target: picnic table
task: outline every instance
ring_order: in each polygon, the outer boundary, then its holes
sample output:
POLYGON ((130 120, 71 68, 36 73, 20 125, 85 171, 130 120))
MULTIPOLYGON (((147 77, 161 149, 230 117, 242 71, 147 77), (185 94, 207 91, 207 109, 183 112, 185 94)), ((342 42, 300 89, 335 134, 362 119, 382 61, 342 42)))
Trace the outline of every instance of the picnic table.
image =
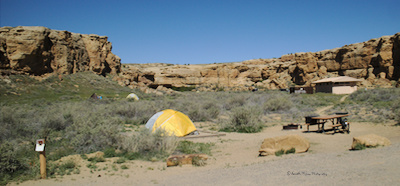
POLYGON ((349 114, 333 114, 335 115, 319 116, 315 116, 307 118, 306 116, 306 120, 307 132, 309 132, 309 126, 312 125, 317 125, 318 127, 317 133, 318 132, 325 133, 325 124, 327 124, 330 120, 332 123, 333 124, 329 126, 332 131, 333 129, 334 133, 335 133, 341 130, 346 131, 347 133, 351 132, 349 130, 349 123, 343 119, 342 118, 351 115, 349 114))

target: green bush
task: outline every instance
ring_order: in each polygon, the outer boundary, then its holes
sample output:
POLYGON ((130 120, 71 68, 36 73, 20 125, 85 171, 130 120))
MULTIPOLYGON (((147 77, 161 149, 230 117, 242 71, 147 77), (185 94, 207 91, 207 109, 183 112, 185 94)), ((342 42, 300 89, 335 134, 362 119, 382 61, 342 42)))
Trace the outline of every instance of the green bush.
POLYGON ((95 157, 88 158, 88 161, 96 163, 99 162, 105 162, 105 158, 102 156, 93 156, 95 157))
POLYGON ((291 149, 285 151, 284 149, 279 150, 275 152, 276 157, 277 156, 280 156, 284 154, 288 154, 295 153, 296 152, 295 148, 291 148, 291 149))
POLYGON ((191 141, 183 140, 185 141, 180 141, 176 149, 177 152, 187 154, 197 154, 202 153, 206 154, 211 155, 212 146, 213 148, 214 144, 212 143, 195 143, 191 141))
POLYGON ((233 109, 228 120, 226 121, 221 121, 220 126, 220 131, 231 132, 253 133, 260 132, 263 128, 263 124, 261 120, 261 110, 256 107, 250 107, 252 108, 244 107, 239 107, 234 109, 233 109))
POLYGON ((363 150, 367 148, 365 144, 357 143, 352 150, 363 150))
POLYGON ((276 157, 277 156, 280 156, 286 153, 285 152, 282 148, 281 150, 275 152, 276 157))
POLYGON ((294 153, 296 152, 295 148, 292 148, 290 149, 286 151, 285 150, 285 154, 289 154, 294 153))
POLYGON ((125 163, 127 159, 124 157, 122 157, 118 159, 115 161, 115 163, 120 164, 125 163))
POLYGON ((394 117, 394 120, 398 122, 400 125, 400 98, 395 100, 394 101, 392 105, 392 109, 391 109, 393 113, 394 117))
POLYGON ((13 178, 15 174, 28 168, 17 156, 16 152, 15 145, 12 144, 8 142, 3 142, 0 146, 0 183, 5 182, 8 180, 13 178))
POLYGON ((280 111, 289 110, 293 105, 292 101, 290 100, 288 96, 285 96, 282 95, 278 96, 274 96, 268 99, 264 104, 264 110, 268 112, 270 111, 274 112, 275 111, 280 111))
POLYGON ((163 130, 157 130, 154 134, 146 128, 143 128, 131 136, 121 136, 119 144, 120 144, 120 148, 124 151, 129 155, 133 156, 132 158, 136 158, 138 155, 134 153, 139 153, 141 158, 150 159, 153 157, 165 157, 172 153, 176 148, 178 144, 178 139, 174 136, 169 136, 167 132, 163 130))

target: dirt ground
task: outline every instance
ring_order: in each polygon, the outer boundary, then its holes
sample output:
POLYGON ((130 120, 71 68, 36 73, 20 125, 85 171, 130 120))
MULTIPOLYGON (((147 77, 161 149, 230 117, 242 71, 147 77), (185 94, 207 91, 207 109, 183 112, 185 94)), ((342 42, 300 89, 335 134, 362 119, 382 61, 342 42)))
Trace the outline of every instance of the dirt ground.
MULTIPOLYGON (((66 175, 62 177, 42 180, 28 181, 18 184, 31 186, 40 185, 175 185, 283 185, 321 185, 398 185, 400 181, 399 173, 400 169, 400 127, 390 123, 384 124, 362 123, 351 123, 351 134, 338 133, 331 135, 311 132, 306 134, 304 129, 294 130, 283 130, 281 125, 274 126, 265 128, 262 132, 253 134, 231 133, 221 133, 226 136, 187 139, 196 142, 211 142, 215 143, 212 154, 207 161, 207 166, 197 167, 190 165, 186 165, 174 167, 166 167, 166 162, 150 162, 134 160, 124 163, 129 169, 120 169, 121 164, 117 164, 116 170, 101 167, 111 167, 115 159, 111 158, 102 163, 98 163, 99 170, 92 172, 86 167, 86 163, 78 155, 69 157, 75 159, 80 166, 80 174, 66 175), (310 143, 310 148, 308 152, 304 153, 285 155, 279 157, 273 156, 259 157, 258 151, 263 140, 269 137, 280 136, 289 134, 298 134, 308 139, 310 143), (353 137, 372 133, 386 137, 392 142, 392 146, 356 151, 350 151, 353 137)), ((200 135, 208 135, 207 130, 202 127, 200 135)), ((9 185, 16 185, 15 182, 9 185)))

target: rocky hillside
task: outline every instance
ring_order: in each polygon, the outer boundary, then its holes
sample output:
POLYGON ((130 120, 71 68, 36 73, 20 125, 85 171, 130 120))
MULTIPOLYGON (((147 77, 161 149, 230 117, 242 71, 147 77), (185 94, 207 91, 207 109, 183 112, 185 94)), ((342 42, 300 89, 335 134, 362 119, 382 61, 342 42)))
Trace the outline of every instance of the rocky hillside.
POLYGON ((363 79, 361 86, 400 86, 400 33, 390 36, 385 36, 360 43, 348 45, 338 48, 312 53, 298 53, 285 55, 275 59, 257 59, 240 62, 202 65, 139 64, 125 64, 121 67, 120 58, 111 52, 112 47, 106 36, 77 34, 66 31, 51 30, 44 27, 2 27, 0 31, 0 71, 1 75, 14 74, 26 74, 45 77, 50 74, 71 74, 84 71, 92 71, 100 75, 113 74, 115 80, 121 85, 133 88, 156 88, 161 89, 177 87, 190 87, 201 91, 218 90, 246 90, 254 87, 271 89, 284 88, 295 85, 309 85, 314 81, 324 78, 345 75, 357 78, 363 79))
POLYGON ((70 74, 85 71, 92 71, 103 76, 107 73, 116 74, 120 72, 121 66, 119 57, 111 53, 111 43, 107 41, 107 37, 105 36, 79 34, 66 31, 51 30, 44 27, 32 27, 21 26, 17 27, 4 27, 0 28, 0 66, 1 74, 26 74, 38 76, 46 75, 54 73, 61 74, 70 74))
POLYGON ((338 48, 312 53, 311 52, 290 54, 282 56, 276 59, 257 59, 234 63, 229 63, 202 65, 179 65, 157 64, 138 64, 124 65, 122 72, 116 79, 122 85, 134 87, 139 87, 148 86, 154 88, 161 86, 166 87, 195 87, 199 90, 215 90, 223 88, 225 90, 245 90, 255 86, 269 89, 286 88, 293 85, 310 85, 313 81, 329 77, 345 75, 365 80, 361 83, 361 86, 376 86, 387 87, 395 85, 399 87, 400 69, 400 33, 390 36, 385 36, 360 43, 348 45, 338 48))

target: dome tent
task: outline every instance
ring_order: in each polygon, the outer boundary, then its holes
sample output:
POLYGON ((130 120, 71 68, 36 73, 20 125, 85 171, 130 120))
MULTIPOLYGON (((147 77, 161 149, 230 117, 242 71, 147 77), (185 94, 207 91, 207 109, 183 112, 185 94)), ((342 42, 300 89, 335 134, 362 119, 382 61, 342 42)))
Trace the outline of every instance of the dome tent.
POLYGON ((181 112, 169 109, 167 109, 153 115, 148 121, 145 126, 153 132, 160 128, 164 129, 166 131, 171 135, 176 135, 174 136, 182 137, 187 135, 197 130, 190 118, 181 112))
POLYGON ((125 98, 130 99, 132 99, 136 101, 140 100, 139 99, 139 98, 136 94, 132 93, 131 93, 125 98))

